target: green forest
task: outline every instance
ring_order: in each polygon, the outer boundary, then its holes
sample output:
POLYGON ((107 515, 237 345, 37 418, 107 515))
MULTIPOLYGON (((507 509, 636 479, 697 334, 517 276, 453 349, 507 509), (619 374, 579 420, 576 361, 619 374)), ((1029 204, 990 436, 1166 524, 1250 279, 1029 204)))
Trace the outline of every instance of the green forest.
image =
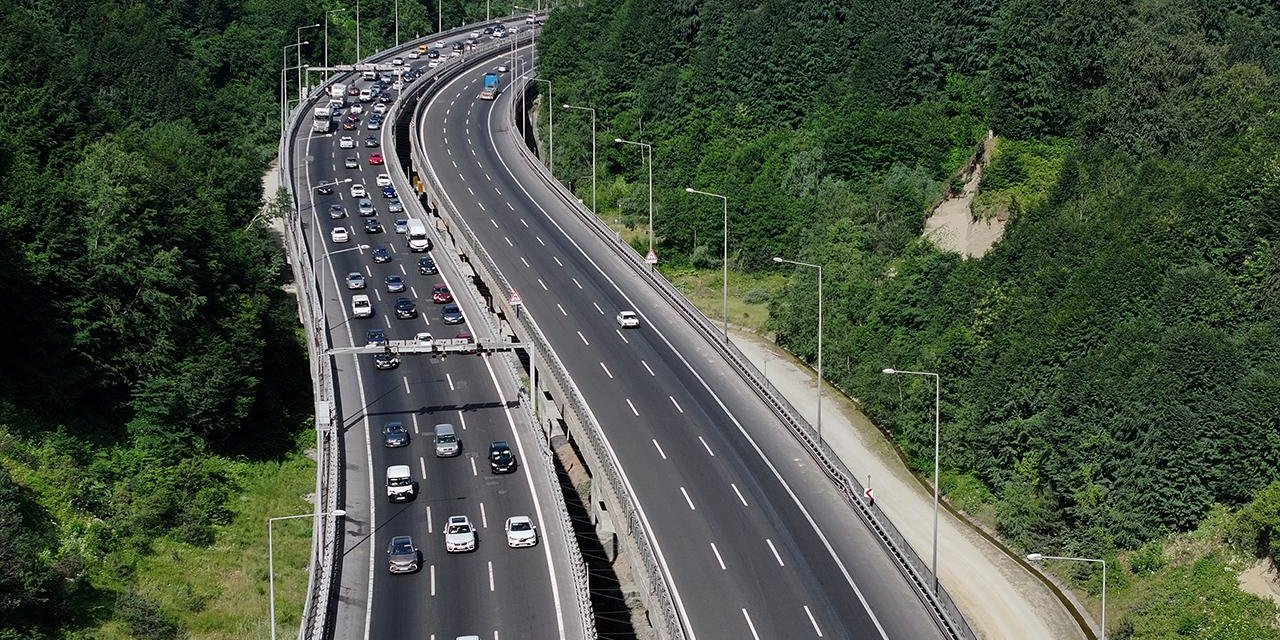
MULTIPOLYGON (((825 266, 825 375, 879 423, 921 473, 932 473, 933 382, 880 373, 886 367, 938 372, 941 377, 943 489, 988 518, 1013 547, 1079 555, 1118 554, 1198 528, 1216 507, 1242 510, 1230 538, 1247 552, 1280 560, 1280 510, 1274 497, 1280 472, 1280 149, 1280 10, 1271 0, 939 0, 646 2, 637 0, 589 0, 557 11, 541 41, 543 70, 560 102, 598 108, 600 215, 644 231, 648 195, 644 157, 616 137, 653 144, 657 251, 667 270, 718 267, 722 236, 720 203, 685 193, 686 186, 729 196, 730 267, 740 274, 775 272, 791 276, 780 290, 746 292, 769 303, 768 331, 787 349, 812 363, 816 355, 817 286, 812 270, 777 269, 773 255, 825 266), (978 210, 1008 217, 1003 240, 979 260, 942 251, 920 235, 932 207, 958 188, 957 177, 990 130, 998 146, 980 187, 978 210)), ((590 203, 590 121, 578 112, 556 112, 554 167, 584 201, 590 203)))
MULTIPOLYGON (((307 0, 181 0, 150 2, 0 0, 0 91, 9 101, 12 125, 0 131, 0 294, 5 302, 0 324, 12 339, 0 360, 0 638, 116 638, 245 637, 250 611, 255 636, 266 637, 265 517, 301 511, 315 471, 301 451, 313 445, 311 391, 294 298, 282 289, 290 273, 264 222, 262 177, 275 155, 279 131, 279 81, 284 47, 302 38, 302 62, 319 66, 325 53, 323 28, 298 28, 323 22, 328 9, 330 60, 351 63, 355 57, 355 6, 307 0), (222 581, 233 580, 241 552, 246 555, 246 599, 228 604, 222 581), (228 548, 234 569, 215 575, 228 548), (233 612, 220 621, 207 614, 218 605, 233 612), (301 488, 280 496, 277 486, 301 488)), ((361 51, 365 55, 394 44, 394 0, 365 0, 361 9, 361 51)), ((400 2, 401 39, 435 31, 436 4, 400 2)), ((445 7, 446 26, 483 18, 484 2, 445 7)), ((303 567, 309 529, 298 528, 303 567)))

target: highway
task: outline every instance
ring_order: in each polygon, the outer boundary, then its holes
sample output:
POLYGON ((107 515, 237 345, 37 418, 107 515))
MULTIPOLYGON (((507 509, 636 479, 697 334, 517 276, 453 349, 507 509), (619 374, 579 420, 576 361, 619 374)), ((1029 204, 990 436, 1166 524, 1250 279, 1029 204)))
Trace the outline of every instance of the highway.
MULTIPOLYGON (((548 471, 504 364, 477 356, 455 356, 442 360, 406 356, 397 369, 376 370, 371 355, 333 357, 345 461, 342 506, 347 512, 334 638, 451 638, 466 634, 505 639, 582 638, 581 627, 566 558, 566 537, 547 476, 548 471), (478 529, 478 547, 473 553, 446 554, 442 526, 451 515, 467 515, 478 529), (387 571, 387 541, 397 535, 410 535, 421 552, 421 570, 394 576, 387 571), (415 501, 390 503, 383 486, 387 466, 408 464, 420 489, 415 501), (539 544, 533 548, 508 549, 503 529, 506 517, 528 514, 538 526, 539 544), (486 458, 490 441, 509 441, 520 463, 514 474, 492 475, 486 458), (452 423, 463 444, 459 457, 436 458, 431 430, 436 423, 452 423), (401 421, 412 435, 409 446, 384 448, 382 428, 388 421, 401 421)), ((486 324, 444 325, 430 294, 435 283, 447 283, 468 317, 482 317, 449 260, 439 260, 440 275, 419 275, 418 258, 433 254, 409 252, 405 235, 394 233, 394 220, 409 214, 392 212, 375 179, 390 167, 370 164, 373 153, 390 153, 390 128, 368 129, 369 109, 377 102, 367 102, 355 130, 313 134, 305 124, 300 130, 292 156, 299 183, 295 187, 309 247, 321 263, 317 272, 333 347, 366 345, 368 329, 382 329, 388 339, 407 339, 424 330, 444 339, 469 330, 481 339, 490 337, 486 324), (357 294, 369 295, 375 314, 370 318, 352 318, 351 297, 357 294), (393 307, 398 296, 407 296, 417 301, 418 317, 398 320, 393 307), (377 213, 361 218, 351 186, 364 185, 377 213), (347 290, 346 274, 363 273, 368 283, 364 290, 347 290), (395 275, 406 281, 406 293, 389 293, 383 279, 395 275), (378 265, 371 257, 375 248, 387 249, 391 261, 378 265), (347 217, 331 220, 328 212, 332 204, 345 206, 347 217), (363 226, 367 219, 378 220, 385 232, 369 234, 363 226), (318 193, 317 186, 347 179, 330 194, 318 193), (331 235, 336 227, 345 228, 350 239, 342 242, 331 235), (339 148, 342 136, 353 137, 355 148, 339 148), (368 135, 380 140, 378 148, 364 145, 368 135), (354 169, 344 166, 348 157, 357 159, 354 169)), ((407 191, 398 195, 409 209, 415 197, 407 191)), ((425 69, 427 57, 406 62, 425 69)))
MULTIPOLYGON (((672 578, 673 597, 693 639, 869 638, 920 640, 943 637, 922 604, 885 552, 801 446, 700 335, 557 199, 522 159, 510 131, 514 91, 505 91, 493 102, 477 100, 482 75, 503 61, 479 65, 441 87, 421 108, 415 131, 445 192, 521 296, 525 309, 537 320, 602 427, 647 526, 656 537, 658 559, 672 578), (632 308, 643 317, 639 329, 620 329, 614 314, 632 308)), ((501 82, 509 87, 513 75, 506 72, 501 82)))

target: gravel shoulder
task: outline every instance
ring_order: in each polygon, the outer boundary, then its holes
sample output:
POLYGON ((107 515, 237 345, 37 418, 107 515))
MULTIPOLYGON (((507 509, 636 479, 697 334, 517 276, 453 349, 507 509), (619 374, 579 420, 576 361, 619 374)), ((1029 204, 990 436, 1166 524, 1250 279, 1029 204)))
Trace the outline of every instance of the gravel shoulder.
MULTIPOLYGON (((1066 609, 1042 583, 971 528, 944 510, 939 517, 939 577, 979 635, 987 639, 1052 640, 1071 640, 1085 637, 1066 609)), ((878 505, 922 558, 929 558, 932 551, 932 494, 923 488, 902 463, 891 445, 856 405, 827 385, 823 397, 823 437, 861 481, 870 474, 878 505)), ((808 421, 817 421, 813 371, 756 334, 734 331, 731 339, 808 421)))

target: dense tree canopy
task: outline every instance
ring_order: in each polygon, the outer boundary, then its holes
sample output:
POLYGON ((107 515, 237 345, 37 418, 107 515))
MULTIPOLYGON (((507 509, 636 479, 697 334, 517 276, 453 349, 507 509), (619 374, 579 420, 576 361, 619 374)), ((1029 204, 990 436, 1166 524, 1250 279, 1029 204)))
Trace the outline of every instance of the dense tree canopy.
MULTIPOLYGON (((1280 475, 1280 224, 1280 127, 1275 76, 1280 72, 1280 10, 1265 0, 952 1, 788 2, 593 0, 547 24, 543 64, 561 100, 599 108, 604 141, 615 135, 654 143, 659 253, 668 263, 719 252, 718 210, 682 192, 686 185, 731 195, 731 258, 739 269, 770 269, 770 255, 826 264, 826 373, 835 384, 855 395, 923 470, 932 464, 932 396, 919 380, 883 376, 883 366, 938 370, 943 380, 943 465, 949 477, 976 478, 990 490, 999 527, 1018 543, 1070 549, 1136 545, 1165 531, 1192 528, 1215 501, 1238 505, 1280 475), (979 202, 998 203, 1012 216, 1002 242, 982 260, 963 260, 919 239, 924 219, 989 128, 1002 140, 979 202)), ((804 271, 771 304, 779 342, 806 358, 814 357, 815 284, 804 271)), ((643 166, 630 147, 602 147, 601 214, 636 221, 643 166)), ((556 169, 587 197, 586 126, 557 114, 556 169)))

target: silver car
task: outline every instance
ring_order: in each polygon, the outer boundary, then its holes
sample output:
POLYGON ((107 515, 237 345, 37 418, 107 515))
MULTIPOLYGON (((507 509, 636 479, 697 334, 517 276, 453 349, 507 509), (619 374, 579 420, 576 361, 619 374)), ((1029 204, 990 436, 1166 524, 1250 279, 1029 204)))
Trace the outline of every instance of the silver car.
POLYGON ((419 570, 419 552, 412 540, 411 536, 394 536, 391 540, 388 547, 388 568, 390 573, 411 573, 419 570))
POLYGON ((387 293, 397 293, 405 291, 406 287, 406 283, 402 277, 398 275, 389 275, 384 278, 384 283, 387 293))
POLYGON ((394 229, 395 233, 399 234, 403 234, 407 233, 408 225, 408 219, 396 219, 394 222, 394 229))
POLYGON ((366 287, 366 283, 364 275, 358 272, 351 272, 346 277, 346 283, 347 289, 352 290, 364 289, 366 287))

